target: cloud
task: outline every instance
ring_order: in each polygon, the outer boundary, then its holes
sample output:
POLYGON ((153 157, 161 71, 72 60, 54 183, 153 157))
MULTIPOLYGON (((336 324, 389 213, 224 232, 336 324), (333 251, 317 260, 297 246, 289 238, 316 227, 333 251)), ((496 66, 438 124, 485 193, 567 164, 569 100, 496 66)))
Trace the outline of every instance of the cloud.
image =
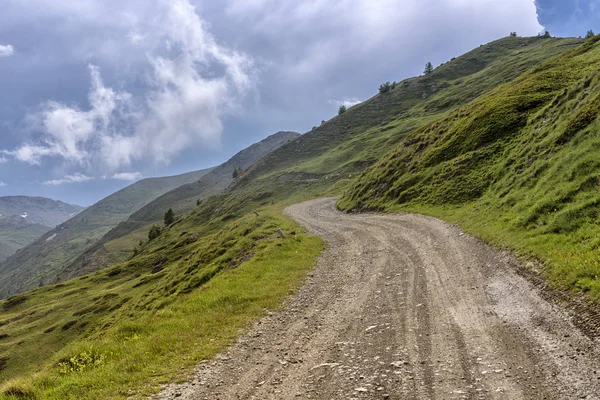
POLYGON ((14 47, 11 45, 0 45, 0 57, 8 57, 13 55, 14 53, 14 47))
POLYGON ((95 179, 91 177, 80 173, 76 173, 72 175, 66 175, 64 178, 55 180, 49 180, 42 183, 45 185, 56 186, 68 183, 78 183, 90 181, 95 179))
POLYGON ((279 61, 287 66, 282 70, 296 78, 318 76, 333 70, 342 71, 344 62, 371 62, 369 70, 374 71, 376 67, 372 62, 385 64, 386 60, 409 59, 417 54, 426 54, 440 45, 456 45, 452 42, 457 36, 470 34, 476 38, 487 34, 491 39, 506 35, 515 29, 523 34, 535 35, 541 28, 537 21, 536 8, 533 0, 437 0, 425 3, 417 0, 353 0, 306 0, 299 2, 284 2, 276 0, 227 0, 226 13, 251 33, 250 37, 254 40, 258 37, 277 46, 279 61), (392 53, 386 54, 387 49, 394 49, 392 53))
POLYGON ((339 100, 335 100, 333 99, 329 100, 329 103, 334 105, 338 107, 343 105, 347 108, 349 108, 353 106, 361 103, 362 101, 355 98, 347 98, 345 99, 339 100))
MULTIPOLYGON (((136 163, 168 163, 181 151, 193 145, 218 146, 223 128, 223 117, 235 111, 239 100, 254 88, 255 70, 252 59, 244 54, 221 46, 207 30, 205 22, 197 15, 193 6, 186 0, 158 0, 156 4, 158 16, 143 22, 134 17, 130 26, 123 22, 132 46, 145 54, 143 87, 133 91, 115 89, 105 84, 99 66, 90 64, 90 85, 87 107, 50 100, 42 104, 37 112, 27 117, 28 121, 35 121, 38 135, 34 140, 2 153, 29 164, 41 164, 46 157, 61 160, 72 166, 97 171, 112 172, 136 163)), ((71 13, 79 10, 66 9, 71 13)))
POLYGON ((0 187, 6 187, 7 185, 7 184, 1 181, 0 182, 0 187))
POLYGON ((143 178, 142 174, 139 172, 124 172, 120 173, 112 174, 111 179, 117 180, 128 181, 133 181, 138 180, 143 178))
POLYGON ((0 164, 2 164, 8 162, 8 159, 6 157, 2 156, 0 156, 0 164))

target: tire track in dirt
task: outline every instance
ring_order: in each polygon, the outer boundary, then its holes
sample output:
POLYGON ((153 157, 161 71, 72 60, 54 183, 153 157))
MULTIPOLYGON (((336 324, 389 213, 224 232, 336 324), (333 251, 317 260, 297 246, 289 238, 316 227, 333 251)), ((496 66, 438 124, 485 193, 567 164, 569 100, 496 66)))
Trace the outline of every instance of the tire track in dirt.
POLYGON ((226 353, 199 366, 192 381, 182 385, 170 385, 153 398, 160 399, 530 399, 600 399, 600 353, 598 341, 583 334, 572 324, 572 314, 540 295, 539 290, 516 272, 514 258, 462 233, 459 229, 434 218, 412 215, 344 214, 335 210, 335 199, 319 199, 289 207, 286 212, 313 233, 325 238, 328 246, 307 282, 285 309, 262 319, 226 353))

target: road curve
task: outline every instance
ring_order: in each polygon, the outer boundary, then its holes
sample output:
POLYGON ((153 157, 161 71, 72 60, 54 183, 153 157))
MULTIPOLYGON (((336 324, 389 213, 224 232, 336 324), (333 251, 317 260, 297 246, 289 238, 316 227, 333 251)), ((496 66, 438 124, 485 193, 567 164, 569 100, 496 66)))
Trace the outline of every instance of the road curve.
POLYGON ((324 238, 328 245, 311 277, 285 310, 270 315, 262 320, 227 353, 199 366, 193 382, 168 387, 154 398, 161 399, 521 399, 600 399, 600 344, 579 332, 571 323, 569 316, 561 307, 543 300, 536 288, 514 272, 515 261, 510 255, 492 248, 437 219, 414 215, 345 214, 335 210, 335 199, 318 199, 289 207, 286 212, 311 232, 324 238))

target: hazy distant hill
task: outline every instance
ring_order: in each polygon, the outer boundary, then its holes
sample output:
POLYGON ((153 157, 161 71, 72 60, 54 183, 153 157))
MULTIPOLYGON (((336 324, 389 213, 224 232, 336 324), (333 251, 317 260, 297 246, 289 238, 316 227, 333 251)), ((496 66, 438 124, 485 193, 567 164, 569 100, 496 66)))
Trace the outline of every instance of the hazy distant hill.
POLYGON ((57 225, 72 217, 83 210, 83 207, 69 204, 63 202, 41 197, 13 196, 0 197, 0 262, 13 254, 19 249, 27 245, 57 225))
POLYGON ((275 150, 288 142, 302 136, 298 133, 283 131, 274 134, 258 142, 239 152, 224 163, 216 167, 197 181, 180 186, 162 195, 132 214, 130 218, 120 224, 108 233, 92 247, 79 257, 69 266, 68 270, 71 276, 121 261, 131 254, 132 249, 141 240, 146 239, 149 226, 155 223, 161 223, 165 211, 172 208, 177 215, 190 210, 195 207, 198 200, 220 192, 229 186, 233 181, 233 173, 236 168, 246 169, 264 156, 275 150))
MULTIPOLYGON (((0 264, 0 297, 15 291, 36 287, 41 284, 54 282, 64 267, 83 251, 120 222, 126 219, 134 212, 164 193, 184 184, 196 181, 212 169, 206 169, 175 176, 143 179, 107 197, 72 218, 73 214, 83 209, 66 210, 61 222, 44 208, 40 211, 19 208, 14 201, 8 202, 14 211, 21 213, 28 212, 27 219, 52 224, 44 231, 38 226, 27 227, 25 231, 20 231, 21 235, 10 234, 15 237, 35 235, 45 234, 38 241, 31 243, 32 239, 22 245, 32 243, 17 252, 0 264), (52 229, 55 224, 66 221, 52 229)), ((2 209, 0 204, 0 214, 2 209)))

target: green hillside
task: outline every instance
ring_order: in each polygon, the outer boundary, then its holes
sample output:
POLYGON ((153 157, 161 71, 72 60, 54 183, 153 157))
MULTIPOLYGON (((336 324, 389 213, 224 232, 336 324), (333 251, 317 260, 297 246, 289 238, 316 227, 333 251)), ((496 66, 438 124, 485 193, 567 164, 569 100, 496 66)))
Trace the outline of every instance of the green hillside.
POLYGON ((5 196, 0 198, 0 262, 12 255, 19 249, 31 243, 57 225, 67 220, 83 210, 83 207, 69 204, 51 199, 40 197, 16 196, 5 196))
POLYGON ((24 225, 12 223, 13 222, 5 223, 0 222, 0 262, 6 259, 12 255, 18 250, 33 242, 51 229, 50 227, 38 224, 28 224, 24 225))
MULTIPOLYGON (((51 399, 138 398, 157 389, 158 384, 184 378, 199 361, 211 357, 233 341, 241 331, 269 310, 280 306, 283 299, 300 284, 323 246, 320 240, 306 235, 298 225, 280 214, 285 205, 325 194, 347 193, 340 204, 347 208, 382 208, 398 204, 398 197, 378 195, 371 205, 367 203, 378 187, 371 178, 380 171, 388 171, 390 185, 400 178, 414 157, 424 171, 409 169, 408 173, 423 174, 440 163, 458 162, 463 153, 483 151, 494 175, 481 182, 510 181, 509 167, 527 169, 528 159, 504 158, 505 142, 517 143, 524 140, 523 148, 536 148, 547 141, 584 152, 579 132, 573 136, 558 134, 561 125, 552 128, 554 120, 537 120, 531 130, 536 136, 526 138, 519 135, 529 120, 567 98, 552 115, 571 115, 576 127, 590 118, 567 112, 584 93, 592 100, 596 77, 586 86, 586 76, 599 66, 596 43, 574 39, 506 38, 481 47, 442 66, 432 74, 400 82, 388 92, 379 94, 266 155, 245 171, 225 192, 204 199, 201 204, 163 229, 157 239, 145 241, 127 261, 81 277, 10 298, 0 304, 0 381, 7 381, 0 389, 5 396, 51 399), (404 157, 403 149, 415 150, 402 164, 386 167, 396 159, 387 154, 394 148, 397 157, 404 157), (436 143, 420 148, 416 138, 429 138, 436 143), (581 93, 572 98, 567 88, 583 86, 581 93), (493 169, 497 160, 505 160, 506 170, 493 169), (556 79, 570 82, 557 89, 556 79)), ((482 196, 452 200, 445 206, 425 199, 442 199, 432 187, 430 194, 414 197, 412 204, 442 210, 470 213, 482 196)), ((460 176, 449 174, 439 190, 461 181, 460 176)), ((545 183, 548 192, 569 185, 567 181, 545 183)), ((491 212, 483 215, 495 224, 505 223, 491 212)), ((540 152, 530 165, 547 161, 540 152)), ((486 196, 492 186, 478 186, 486 196)), ((526 187, 529 180, 515 182, 526 187)))
POLYGON ((15 254, 0 264, 0 298, 19 292, 43 285, 60 281, 70 277, 65 268, 78 255, 120 222, 126 219, 135 211, 162 194, 183 184, 195 181, 211 170, 207 169, 170 177, 145 179, 137 182, 111 195, 86 209, 72 218, 45 233, 40 239, 21 249, 15 254))
POLYGON ((498 88, 436 121, 408 134, 392 152, 362 174, 346 193, 338 205, 347 210, 413 210, 460 222, 464 228, 495 243, 517 249, 525 255, 537 257, 545 262, 543 271, 552 282, 565 288, 588 292, 592 298, 600 299, 600 261, 597 256, 600 243, 600 194, 598 190, 600 171, 600 124, 597 119, 600 112, 600 36, 558 58, 545 62, 512 82, 498 88))
POLYGON ((236 168, 246 169, 265 155, 291 140, 295 139, 301 135, 294 132, 278 132, 258 142, 239 152, 224 163, 216 167, 196 181, 182 185, 160 196, 135 212, 126 220, 107 233, 98 241, 69 265, 68 270, 73 271, 79 271, 94 270, 124 260, 130 256, 132 250, 140 240, 145 240, 152 224, 161 223, 166 210, 172 208, 176 214, 181 214, 189 211, 194 208, 199 200, 221 192, 233 182, 233 173, 236 168))

